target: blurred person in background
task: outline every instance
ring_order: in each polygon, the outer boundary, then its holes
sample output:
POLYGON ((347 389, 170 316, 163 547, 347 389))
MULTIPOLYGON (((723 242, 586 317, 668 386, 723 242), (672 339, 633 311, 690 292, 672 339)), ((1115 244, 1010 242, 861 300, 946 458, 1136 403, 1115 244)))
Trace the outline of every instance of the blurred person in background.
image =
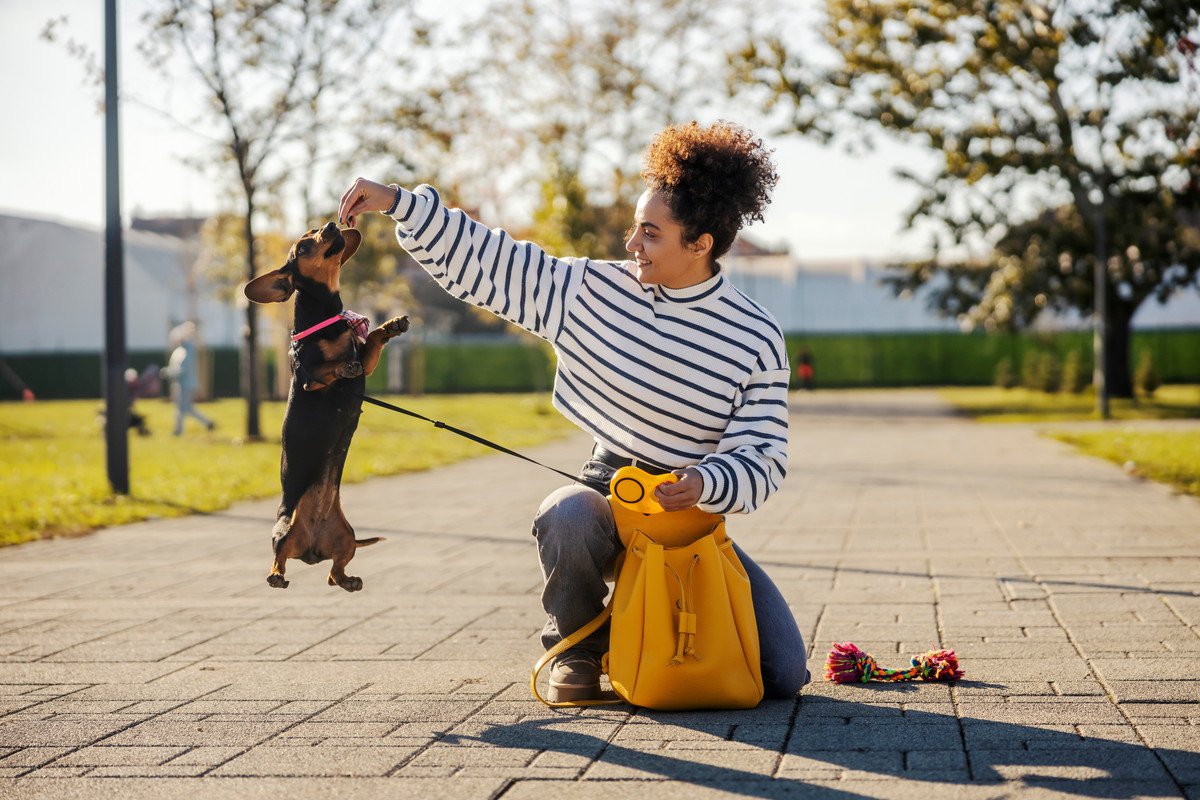
POLYGON ((175 436, 180 436, 183 432, 185 418, 189 416, 194 418, 210 431, 215 428, 215 423, 195 408, 194 400, 199 384, 198 354, 194 342, 197 327, 190 319, 171 330, 170 341, 175 346, 170 356, 165 372, 172 382, 171 395, 176 408, 175 436))

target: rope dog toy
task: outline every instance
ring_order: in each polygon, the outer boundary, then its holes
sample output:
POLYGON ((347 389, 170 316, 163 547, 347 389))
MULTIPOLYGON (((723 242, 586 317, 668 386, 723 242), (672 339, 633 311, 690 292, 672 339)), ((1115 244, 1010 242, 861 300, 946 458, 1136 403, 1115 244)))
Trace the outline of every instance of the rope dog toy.
POLYGON ((893 682, 915 680, 931 681, 944 680, 957 680, 965 674, 959 666, 957 657, 953 650, 930 651, 912 658, 910 669, 894 670, 880 667, 872 656, 862 651, 852 642, 834 643, 825 663, 825 679, 837 683, 865 682, 876 681, 893 682))

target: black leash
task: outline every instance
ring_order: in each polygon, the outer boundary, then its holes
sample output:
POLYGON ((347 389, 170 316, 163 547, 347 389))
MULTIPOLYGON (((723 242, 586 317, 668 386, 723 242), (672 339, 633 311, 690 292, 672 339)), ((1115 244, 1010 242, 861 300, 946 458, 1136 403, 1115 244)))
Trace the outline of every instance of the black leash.
MULTIPOLYGON (((431 423, 434 427, 452 432, 477 443, 544 468, 575 482, 584 483, 579 477, 549 466, 513 450, 449 424, 371 397, 363 393, 354 392, 335 382, 335 388, 371 404, 431 423)), ((295 369, 311 378, 311 375, 293 354, 295 369)), ((293 351, 298 343, 293 342, 293 351)))
POLYGON ((544 464, 520 453, 457 427, 428 417, 413 411, 402 408, 366 395, 350 392, 355 396, 371 404, 431 423, 434 427, 454 433, 477 443, 544 468, 569 479, 574 482, 579 481, 578 477, 544 464))

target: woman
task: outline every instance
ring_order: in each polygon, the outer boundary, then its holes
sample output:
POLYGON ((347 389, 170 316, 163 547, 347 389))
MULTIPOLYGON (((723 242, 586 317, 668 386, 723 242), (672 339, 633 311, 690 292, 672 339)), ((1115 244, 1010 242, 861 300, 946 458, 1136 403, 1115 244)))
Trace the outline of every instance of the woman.
MULTIPOLYGON (((638 202, 626 247, 633 260, 621 262, 553 258, 531 243, 514 241, 502 230, 488 230, 458 210, 446 209, 431 186, 409 191, 359 178, 343 196, 338 216, 352 226, 361 214, 379 210, 396 219, 399 242, 450 294, 483 307, 552 342, 558 359, 553 404, 597 442, 578 484, 558 489, 544 501, 533 523, 545 582, 542 601, 548 617, 541 639, 547 649, 600 613, 608 589, 604 578, 622 548, 604 494, 613 471, 630 463, 654 473, 673 472, 680 479, 657 489, 657 498, 667 511, 692 507, 716 514, 750 513, 777 489, 786 472, 788 364, 781 331, 770 314, 731 285, 718 264, 744 223, 760 219, 777 179, 768 149, 750 131, 723 121, 705 128, 694 123, 666 128, 655 137, 646 155, 646 190, 638 202)), ((768 696, 793 696, 808 680, 803 641, 784 599, 763 571, 739 550, 738 554, 750 576, 761 645, 764 685, 768 696)), ((550 674, 550 701, 590 700, 599 694, 600 657, 607 648, 607 626, 557 658, 550 674)))

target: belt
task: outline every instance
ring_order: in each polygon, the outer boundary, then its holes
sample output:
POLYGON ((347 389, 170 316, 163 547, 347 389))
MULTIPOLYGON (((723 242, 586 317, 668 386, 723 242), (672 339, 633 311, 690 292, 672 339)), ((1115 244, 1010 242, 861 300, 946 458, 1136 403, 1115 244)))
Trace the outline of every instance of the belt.
POLYGON ((626 466, 633 466, 655 475, 665 474, 672 471, 642 460, 625 457, 611 451, 597 443, 594 447, 591 456, 592 460, 598 461, 614 468, 619 469, 626 466))

